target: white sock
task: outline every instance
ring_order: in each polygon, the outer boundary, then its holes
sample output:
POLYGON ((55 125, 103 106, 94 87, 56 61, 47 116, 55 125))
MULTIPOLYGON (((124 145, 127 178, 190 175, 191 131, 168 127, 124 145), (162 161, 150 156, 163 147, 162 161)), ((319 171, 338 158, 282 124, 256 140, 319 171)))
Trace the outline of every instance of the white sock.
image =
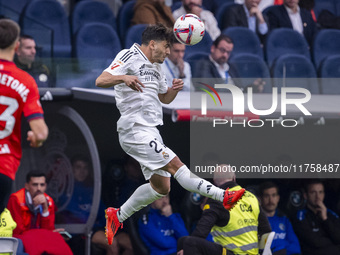
POLYGON ((194 174, 188 169, 186 165, 184 165, 178 169, 174 176, 174 177, 179 183, 182 187, 191 192, 194 192, 221 202, 223 202, 223 201, 225 190, 219 188, 215 186, 209 182, 201 178, 194 174))
POLYGON ((160 194, 153 189, 150 184, 151 183, 146 183, 137 188, 127 201, 120 207, 120 211, 117 215, 120 222, 123 222, 133 214, 154 201, 166 195, 160 194))

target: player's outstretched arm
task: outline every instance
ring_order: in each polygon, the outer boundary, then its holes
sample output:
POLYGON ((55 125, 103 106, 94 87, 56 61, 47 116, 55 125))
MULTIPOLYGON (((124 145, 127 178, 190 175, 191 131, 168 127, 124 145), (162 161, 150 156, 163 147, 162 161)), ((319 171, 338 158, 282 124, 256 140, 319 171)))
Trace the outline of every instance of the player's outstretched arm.
POLYGON ((174 100, 177 95, 178 92, 183 89, 183 87, 184 83, 182 79, 173 79, 173 83, 171 88, 169 88, 167 92, 164 94, 160 94, 158 95, 161 102, 165 104, 169 104, 170 103, 174 100))
POLYGON ((27 132, 27 141, 31 142, 30 143, 30 146, 34 147, 38 147, 42 146, 43 142, 47 139, 48 135, 48 128, 43 118, 39 119, 34 119, 30 121, 29 122, 29 123, 31 130, 27 132))

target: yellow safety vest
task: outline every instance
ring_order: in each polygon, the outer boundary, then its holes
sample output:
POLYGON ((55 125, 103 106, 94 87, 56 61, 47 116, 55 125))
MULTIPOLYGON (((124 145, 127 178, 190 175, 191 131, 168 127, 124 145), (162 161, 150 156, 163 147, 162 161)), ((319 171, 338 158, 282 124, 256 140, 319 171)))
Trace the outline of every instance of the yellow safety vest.
POLYGON ((13 235, 13 231, 16 227, 17 225, 15 221, 13 219, 10 212, 6 207, 3 212, 0 215, 0 237, 12 237, 13 235))
MULTIPOLYGON (((13 235, 13 231, 16 227, 17 225, 15 221, 13 219, 10 212, 6 207, 3 212, 0 215, 0 238, 3 237, 12 237, 13 235)), ((11 255, 8 253, 1 253, 1 255, 11 255)))
MULTIPOLYGON (((213 237, 214 242, 218 243, 234 253, 235 255, 248 254, 254 255, 259 253, 258 248, 258 217, 260 210, 258 201, 256 197, 250 192, 246 191, 244 195, 236 205, 230 212, 230 219, 227 225, 222 227, 215 226, 211 229, 211 233, 213 237)), ((241 186, 236 186, 228 190, 232 191, 241 189, 241 186)))

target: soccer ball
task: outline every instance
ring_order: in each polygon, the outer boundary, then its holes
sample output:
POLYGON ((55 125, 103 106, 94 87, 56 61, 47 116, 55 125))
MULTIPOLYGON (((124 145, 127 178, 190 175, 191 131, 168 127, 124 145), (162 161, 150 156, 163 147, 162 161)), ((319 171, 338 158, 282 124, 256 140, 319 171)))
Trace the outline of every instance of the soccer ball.
POLYGON ((180 43, 187 45, 194 45, 200 42, 202 39, 205 33, 205 28, 204 24, 199 17, 193 14, 187 14, 180 16, 176 21, 174 25, 173 30, 175 36, 180 43))

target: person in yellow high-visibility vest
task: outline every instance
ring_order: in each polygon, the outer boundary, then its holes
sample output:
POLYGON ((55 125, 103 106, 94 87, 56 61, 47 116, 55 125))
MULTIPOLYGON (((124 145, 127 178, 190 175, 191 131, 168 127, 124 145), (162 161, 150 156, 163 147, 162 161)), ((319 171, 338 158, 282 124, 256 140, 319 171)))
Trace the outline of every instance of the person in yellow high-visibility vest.
MULTIPOLYGON (((255 195, 247 190, 244 195, 239 201, 235 207, 230 211, 226 210, 221 206, 209 198, 203 209, 202 215, 198 223, 196 228, 189 237, 183 237, 179 240, 178 247, 178 254, 212 255, 241 254, 255 255, 259 254, 258 246, 259 236, 266 233, 271 232, 271 228, 267 218, 261 208, 255 195), (212 234, 214 242, 210 242, 204 239, 208 236, 209 232, 212 234)), ((220 169, 229 169, 223 172, 215 172, 214 177, 214 182, 218 187, 225 188, 232 190, 238 190, 243 188, 236 183, 236 175, 226 165, 222 165, 220 169)))

